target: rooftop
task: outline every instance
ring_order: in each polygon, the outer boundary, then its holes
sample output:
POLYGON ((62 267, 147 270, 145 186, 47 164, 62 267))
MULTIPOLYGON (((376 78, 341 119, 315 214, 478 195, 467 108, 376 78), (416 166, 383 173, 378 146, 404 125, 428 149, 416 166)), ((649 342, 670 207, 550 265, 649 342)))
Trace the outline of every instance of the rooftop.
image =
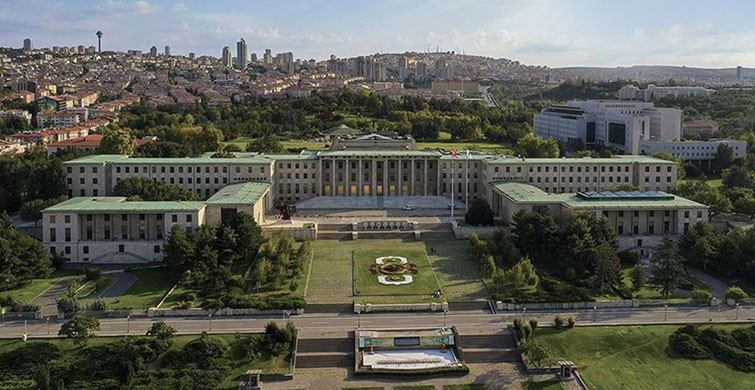
POLYGON ((254 154, 245 155, 233 158, 215 158, 205 155, 198 157, 184 157, 170 158, 148 157, 132 157, 124 155, 92 155, 83 157, 65 162, 63 164, 76 164, 87 163, 102 164, 106 163, 127 164, 222 164, 245 163, 270 163, 274 160, 266 156, 254 154))
POLYGON ((205 206, 205 202, 189 201, 129 201, 124 197, 75 197, 47 208, 42 211, 46 213, 55 212, 75 212, 98 213, 117 213, 140 212, 192 212, 202 210, 205 206))
POLYGON ((595 209, 599 210, 622 209, 690 209, 707 208, 707 206, 679 196, 658 191, 635 191, 627 192, 623 191, 615 192, 606 191, 602 192, 595 192, 563 193, 559 194, 547 193, 531 185, 517 182, 508 182, 500 181, 490 183, 496 190, 504 194, 518 204, 527 205, 548 205, 559 204, 565 207, 578 210, 586 210, 595 209))
POLYGON ((228 185, 224 187, 218 192, 206 201, 207 204, 254 204, 270 189, 270 184, 261 182, 246 182, 242 183, 228 185))
POLYGON ((677 163, 671 161, 665 160, 655 157, 643 155, 615 155, 610 157, 604 158, 581 157, 575 158, 523 158, 500 155, 489 155, 485 161, 499 163, 522 164, 528 163, 543 164, 610 164, 633 163, 652 163, 657 164, 672 165, 677 163))

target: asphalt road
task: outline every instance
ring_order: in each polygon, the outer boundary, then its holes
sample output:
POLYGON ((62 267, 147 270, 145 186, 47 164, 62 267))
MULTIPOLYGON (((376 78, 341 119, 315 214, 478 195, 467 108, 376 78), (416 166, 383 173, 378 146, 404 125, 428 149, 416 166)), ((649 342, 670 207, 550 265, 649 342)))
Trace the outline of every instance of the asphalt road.
MULTIPOLYGON (((330 334, 342 334, 354 329, 359 325, 364 328, 425 327, 454 325, 464 334, 472 334, 499 331, 515 318, 523 315, 522 311, 500 313, 496 315, 477 312, 422 313, 392 313, 355 315, 351 314, 307 314, 289 317, 302 331, 302 338, 319 337, 330 334)), ((525 318, 537 317, 541 325, 552 323, 555 314, 576 315, 579 324, 650 324, 704 322, 755 322, 755 307, 742 307, 738 309, 723 307, 719 310, 707 307, 670 307, 666 310, 661 308, 624 308, 572 311, 527 311, 525 318)), ((162 318, 181 334, 197 334, 207 330, 213 333, 225 333, 259 331, 271 320, 286 321, 280 316, 256 316, 248 317, 196 318, 162 318)), ((154 321, 161 320, 154 318, 101 319, 101 331, 97 334, 105 336, 111 335, 144 334, 154 321)), ((29 320, 25 327, 30 337, 45 337, 49 334, 55 336, 62 321, 35 321, 29 320)), ((0 338, 19 338, 25 331, 24 321, 15 320, 0 323, 0 338)))

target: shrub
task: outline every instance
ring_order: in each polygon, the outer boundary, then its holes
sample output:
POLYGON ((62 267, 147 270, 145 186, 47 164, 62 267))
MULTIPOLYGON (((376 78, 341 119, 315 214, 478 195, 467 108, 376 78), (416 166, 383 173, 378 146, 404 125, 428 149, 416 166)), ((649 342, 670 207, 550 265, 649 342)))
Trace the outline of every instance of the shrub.
POLYGON ((574 316, 569 316, 567 322, 568 320, 568 328, 570 328, 570 329, 574 327, 576 323, 576 317, 574 316))
POLYGON ((538 326, 538 322, 536 318, 531 318, 529 321, 529 323, 533 333, 535 332, 538 326))
POLYGON ((73 294, 65 293, 56 299, 56 304, 59 311, 65 315, 63 316, 69 317, 78 312, 80 308, 77 298, 73 294))
POLYGON ((102 299, 98 299, 93 302, 87 306, 88 310, 95 311, 105 311, 107 308, 105 301, 102 299))
POLYGON ((89 267, 91 268, 85 268, 84 272, 85 274, 85 279, 88 281, 96 281, 100 279, 101 275, 101 271, 99 268, 93 267, 89 267))
POLYGON ((710 355, 706 348, 699 343, 695 338, 695 337, 687 333, 682 332, 682 327, 674 332, 669 337, 669 346, 671 350, 680 356, 688 359, 699 360, 708 358, 710 355))
POLYGON ((755 325, 748 328, 738 328, 732 331, 732 337, 735 338, 742 348, 746 350, 751 352, 755 352, 755 325))
POLYGON ((524 338, 525 340, 530 338, 532 334, 532 329, 529 323, 525 323, 522 328, 524 334, 524 338))
POLYGON ((696 289, 691 292, 691 296, 694 302, 699 303, 710 303, 711 299, 712 299, 712 295, 709 291, 700 289, 696 289))
POLYGON ((554 322, 555 328, 560 330, 563 329, 564 319, 564 318, 561 314, 557 314, 554 318, 554 322))
POLYGON ((725 295, 725 298, 730 299, 737 301, 748 298, 748 295, 739 287, 734 286, 728 288, 725 295))
POLYGON ((535 340, 530 340, 523 344, 521 349, 525 356, 528 361, 537 367, 541 367, 549 362, 552 358, 552 353, 550 349, 544 344, 535 340))
POLYGON ((630 265, 635 265, 639 263, 640 259, 639 254, 628 249, 627 249, 617 252, 621 264, 630 265))
POLYGON ((524 342, 526 337, 523 327, 524 327, 524 321, 520 318, 516 318, 513 323, 513 326, 515 334, 517 338, 520 342, 524 342))

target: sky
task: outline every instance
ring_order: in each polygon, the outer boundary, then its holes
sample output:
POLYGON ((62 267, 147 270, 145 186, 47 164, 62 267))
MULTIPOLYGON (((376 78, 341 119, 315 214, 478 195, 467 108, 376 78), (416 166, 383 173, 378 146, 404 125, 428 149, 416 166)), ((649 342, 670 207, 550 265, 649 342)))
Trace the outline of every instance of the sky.
POLYGON ((187 0, 0 0, 0 46, 21 47, 24 38, 31 38, 35 47, 96 45, 95 31, 103 31, 103 50, 148 50, 153 45, 161 49, 168 44, 173 54, 221 55, 223 46, 230 46, 235 56, 235 44, 242 36, 248 42, 249 52, 260 54, 268 47, 273 53, 291 51, 296 58, 321 60, 331 56, 346 57, 384 52, 451 50, 471 54, 508 58, 527 64, 555 67, 590 66, 672 65, 716 68, 755 65, 755 0, 453 0, 328 0, 312 1, 282 0, 271 1, 187 0))

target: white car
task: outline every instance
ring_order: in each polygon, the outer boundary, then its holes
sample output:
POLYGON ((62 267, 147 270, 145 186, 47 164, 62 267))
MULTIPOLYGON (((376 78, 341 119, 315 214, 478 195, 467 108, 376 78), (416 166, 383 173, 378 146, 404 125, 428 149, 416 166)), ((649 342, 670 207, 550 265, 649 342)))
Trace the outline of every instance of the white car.
POLYGON ((409 211, 414 210, 414 206, 410 204, 406 204, 408 205, 403 206, 403 210, 409 211))

